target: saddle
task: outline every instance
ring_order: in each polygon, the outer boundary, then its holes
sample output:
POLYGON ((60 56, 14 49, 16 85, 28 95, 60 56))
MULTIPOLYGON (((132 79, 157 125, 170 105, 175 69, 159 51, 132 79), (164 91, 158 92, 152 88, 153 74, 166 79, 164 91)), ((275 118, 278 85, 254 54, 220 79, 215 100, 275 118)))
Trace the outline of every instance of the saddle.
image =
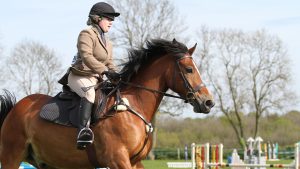
MULTIPOLYGON (((48 103, 43 106, 40 112, 40 116, 41 118, 54 123, 66 126, 78 127, 78 123, 77 113, 79 110, 79 108, 81 97, 76 94, 76 93, 71 91, 68 86, 63 86, 63 92, 60 92, 55 96, 50 99, 48 103)), ((96 94, 95 103, 93 107, 91 118, 91 125, 92 125, 99 120, 105 118, 109 117, 114 115, 118 111, 111 111, 114 110, 114 104, 109 110, 105 112, 103 111, 106 105, 108 97, 109 98, 115 93, 117 97, 118 86, 114 86, 110 83, 106 82, 102 82, 96 90, 96 94)))

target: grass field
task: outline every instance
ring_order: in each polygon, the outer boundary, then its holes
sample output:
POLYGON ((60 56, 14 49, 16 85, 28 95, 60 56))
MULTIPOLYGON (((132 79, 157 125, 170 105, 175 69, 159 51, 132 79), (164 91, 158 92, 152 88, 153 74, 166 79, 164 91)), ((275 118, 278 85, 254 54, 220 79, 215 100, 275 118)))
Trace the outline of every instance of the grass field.
POLYGON ((155 161, 149 160, 145 160, 142 162, 144 165, 145 169, 168 169, 167 164, 167 162, 182 162, 182 159, 181 161, 177 160, 153 160, 155 161))
MULTIPOLYGON (((142 162, 144 165, 145 169, 168 169, 167 164, 167 162, 181 162, 178 160, 155 160, 153 161, 149 160, 145 160, 142 162)), ((270 164, 275 164, 273 163, 280 164, 288 164, 292 162, 292 160, 282 160, 278 161, 268 162, 270 164)), ((226 169, 231 169, 229 168, 223 168, 226 169)), ((267 168, 270 169, 272 168, 267 168)), ((182 163, 182 160, 181 161, 182 163)))

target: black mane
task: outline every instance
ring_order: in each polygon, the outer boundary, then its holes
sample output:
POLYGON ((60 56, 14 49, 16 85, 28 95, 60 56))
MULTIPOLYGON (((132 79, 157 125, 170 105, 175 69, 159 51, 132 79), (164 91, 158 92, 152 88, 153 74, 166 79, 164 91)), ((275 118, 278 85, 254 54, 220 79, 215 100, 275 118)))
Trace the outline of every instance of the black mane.
POLYGON ((181 57, 188 52, 188 48, 183 44, 179 42, 178 42, 174 39, 173 41, 169 41, 162 39, 153 39, 155 40, 147 41, 146 43, 146 47, 143 47, 139 49, 133 49, 129 51, 128 57, 128 61, 120 65, 123 66, 123 67, 121 71, 123 81, 129 81, 133 75, 137 73, 141 67, 158 58, 167 54, 170 54, 176 57, 181 57))

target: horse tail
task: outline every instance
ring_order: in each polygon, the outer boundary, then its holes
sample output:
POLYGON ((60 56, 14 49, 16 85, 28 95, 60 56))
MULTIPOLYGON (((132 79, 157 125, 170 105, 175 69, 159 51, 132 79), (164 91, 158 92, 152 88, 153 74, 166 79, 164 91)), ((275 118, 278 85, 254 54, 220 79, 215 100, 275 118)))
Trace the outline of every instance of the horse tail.
POLYGON ((14 106, 16 103, 16 99, 14 95, 7 90, 4 90, 4 94, 2 95, 0 95, 0 129, 2 125, 4 121, 4 120, 10 111, 14 106))

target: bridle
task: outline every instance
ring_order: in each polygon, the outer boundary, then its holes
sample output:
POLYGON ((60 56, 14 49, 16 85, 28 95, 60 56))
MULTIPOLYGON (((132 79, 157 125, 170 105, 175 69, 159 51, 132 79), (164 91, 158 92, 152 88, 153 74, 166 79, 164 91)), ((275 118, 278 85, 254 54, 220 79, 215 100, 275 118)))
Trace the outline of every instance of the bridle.
MULTIPOLYGON (((190 84, 187 78, 184 74, 180 65, 180 61, 184 59, 191 59, 193 63, 194 62, 193 58, 190 56, 185 56, 185 55, 176 60, 176 63, 179 70, 179 74, 180 74, 184 82, 185 87, 189 90, 188 91, 185 98, 186 102, 191 103, 196 97, 196 93, 200 91, 201 91, 202 88, 205 87, 205 84, 202 82, 196 86, 194 87, 190 84)), ((176 83, 175 79, 176 75, 175 77, 176 70, 174 68, 173 84, 173 88, 175 88, 176 83)))
MULTIPOLYGON (((188 90, 188 92, 186 94, 185 99, 184 97, 178 96, 164 92, 146 87, 144 86, 129 82, 126 82, 121 80, 120 83, 126 85, 142 89, 161 94, 164 96, 176 98, 184 100, 187 103, 191 103, 196 97, 196 93, 200 91, 205 85, 203 82, 198 85, 194 87, 190 84, 187 78, 184 74, 182 70, 179 62, 184 59, 190 59, 194 62, 192 57, 190 56, 186 56, 184 55, 176 60, 175 63, 177 66, 180 75, 183 80, 185 86, 188 90)), ((174 89, 176 85, 176 69, 174 69, 173 82, 172 81, 173 87, 174 89)))

